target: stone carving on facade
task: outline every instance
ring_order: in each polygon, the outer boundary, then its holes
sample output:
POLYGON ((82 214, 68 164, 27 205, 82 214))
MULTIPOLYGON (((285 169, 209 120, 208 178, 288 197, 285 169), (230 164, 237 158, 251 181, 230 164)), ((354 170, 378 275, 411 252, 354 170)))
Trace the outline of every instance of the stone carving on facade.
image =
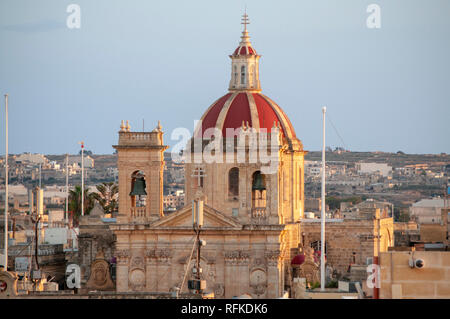
POLYGON ((217 297, 223 297, 225 292, 225 289, 224 284, 218 283, 217 282, 214 286, 214 296, 217 297))
POLYGON ((131 270, 129 274, 129 284, 130 288, 134 291, 141 291, 144 289, 145 285, 145 274, 144 270, 139 268, 134 268, 136 269, 131 270))
POLYGON ((145 287, 145 260, 143 256, 133 256, 131 259, 130 265, 129 280, 129 284, 130 288, 134 291, 142 291, 145 287))
POLYGON ((90 275, 87 283, 85 287, 89 289, 100 290, 113 290, 115 286, 112 280, 109 267, 109 263, 105 259, 104 253, 101 249, 97 254, 97 255, 94 261, 92 262, 91 267, 90 275))
POLYGON ((266 259, 267 265, 272 266, 277 266, 279 261, 281 257, 281 253, 280 250, 276 250, 272 251, 266 251, 265 254, 264 253, 266 259))
POLYGON ((246 251, 238 250, 234 250, 236 251, 225 251, 224 255, 226 264, 237 265, 244 265, 249 263, 250 253, 246 251))
POLYGON ((252 259, 251 268, 265 268, 266 266, 266 262, 264 258, 261 258, 257 257, 252 259))
POLYGON ((131 263, 131 268, 144 268, 144 258, 139 256, 134 256, 131 263))
POLYGON ((130 252, 128 250, 124 249, 120 250, 118 250, 116 251, 117 263, 120 264, 127 264, 129 260, 130 256, 130 252))
POLYGON ((252 293, 255 295, 259 296, 263 295, 266 291, 267 287, 267 278, 265 270, 261 269, 255 269, 251 272, 250 277, 250 286, 252 289, 252 293))
POLYGON ((148 263, 169 263, 171 258, 172 254, 171 250, 167 249, 147 249, 145 255, 146 255, 146 259, 148 263))
POLYGON ((315 283, 320 281, 319 270, 319 264, 317 264, 314 260, 314 250, 310 247, 306 247, 305 250, 305 261, 300 265, 299 270, 299 277, 304 278, 306 278, 307 283, 311 283, 309 284, 315 283))

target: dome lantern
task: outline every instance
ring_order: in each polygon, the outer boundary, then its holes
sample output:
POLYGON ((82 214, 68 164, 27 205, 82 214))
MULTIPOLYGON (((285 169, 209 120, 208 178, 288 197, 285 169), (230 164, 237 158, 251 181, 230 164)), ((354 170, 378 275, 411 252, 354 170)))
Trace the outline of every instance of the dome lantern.
POLYGON ((239 45, 230 57, 232 59, 231 70, 231 78, 229 86, 229 91, 239 91, 243 90, 250 91, 261 91, 259 76, 259 61, 260 55, 258 55, 252 46, 247 28, 249 22, 248 15, 244 13, 241 24, 243 24, 244 28, 239 45))

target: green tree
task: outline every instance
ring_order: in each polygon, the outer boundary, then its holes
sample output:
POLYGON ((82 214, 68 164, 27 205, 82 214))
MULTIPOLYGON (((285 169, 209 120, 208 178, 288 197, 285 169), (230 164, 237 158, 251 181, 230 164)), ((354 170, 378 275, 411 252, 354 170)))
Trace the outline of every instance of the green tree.
POLYGON ((328 196, 327 198, 326 196, 326 204, 328 205, 330 209, 339 209, 340 207, 341 202, 350 202, 354 204, 357 204, 362 202, 363 200, 361 197, 357 196, 350 197, 344 198, 332 196, 328 196))
MULTIPOLYGON (((81 210, 82 204, 81 206, 82 198, 82 190, 81 186, 77 185, 74 189, 69 191, 69 210, 73 212, 74 225, 78 225, 81 214, 82 208, 81 210)), ((92 209, 94 205, 94 198, 93 193, 90 193, 86 187, 84 193, 84 211, 85 215, 88 215, 92 209)))
MULTIPOLYGON (((84 155, 93 155, 93 152, 89 150, 84 150, 84 155)), ((83 154, 82 153, 81 149, 79 152, 79 155, 83 154)))
POLYGON ((104 182, 96 186, 98 192, 93 193, 93 197, 102 207, 105 213, 108 214, 113 212, 117 210, 118 206, 118 193, 119 189, 117 184, 113 182, 104 182))

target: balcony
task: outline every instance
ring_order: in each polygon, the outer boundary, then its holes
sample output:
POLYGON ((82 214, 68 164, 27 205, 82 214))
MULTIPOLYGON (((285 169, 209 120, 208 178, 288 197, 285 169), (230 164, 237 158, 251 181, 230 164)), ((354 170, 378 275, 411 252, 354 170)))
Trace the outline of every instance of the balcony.
POLYGON ((131 219, 134 221, 145 221, 146 217, 146 207, 144 206, 142 207, 131 207, 131 219))
POLYGON ((266 218, 266 207, 253 207, 252 210, 252 218, 262 219, 266 218))

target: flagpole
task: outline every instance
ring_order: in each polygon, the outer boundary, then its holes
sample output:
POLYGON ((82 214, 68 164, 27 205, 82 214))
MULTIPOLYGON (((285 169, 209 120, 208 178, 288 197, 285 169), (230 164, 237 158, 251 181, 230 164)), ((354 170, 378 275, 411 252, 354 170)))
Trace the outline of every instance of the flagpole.
POLYGON ((81 156, 82 174, 82 196, 81 203, 82 201, 81 208, 81 215, 84 216, 84 143, 82 140, 81 145, 81 156))
POLYGON ((8 94, 5 94, 5 111, 6 123, 5 130, 6 128, 5 145, 5 154, 6 152, 5 159, 5 205, 4 228, 4 241, 5 239, 4 248, 4 270, 7 271, 8 269, 8 194, 8 175, 9 171, 8 164, 8 94))
POLYGON ((65 212, 65 221, 66 227, 68 224, 68 199, 69 195, 68 188, 68 154, 66 154, 66 195, 65 212))
POLYGON ((321 205, 321 251, 320 261, 321 271, 321 291, 325 291, 325 217, 326 219, 325 212, 325 122, 326 108, 325 105, 322 109, 323 117, 323 137, 322 160, 322 172, 321 205))

